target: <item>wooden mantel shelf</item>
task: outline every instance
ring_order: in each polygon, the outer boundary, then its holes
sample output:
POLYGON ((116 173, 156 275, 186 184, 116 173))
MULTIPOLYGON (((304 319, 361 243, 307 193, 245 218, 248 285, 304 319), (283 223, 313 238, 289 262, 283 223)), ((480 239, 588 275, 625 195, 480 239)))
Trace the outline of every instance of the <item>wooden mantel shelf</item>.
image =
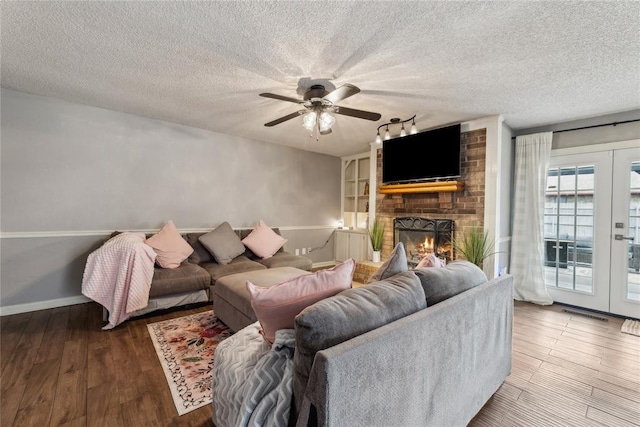
POLYGON ((419 193, 451 192, 459 192, 464 190, 464 182, 460 181, 441 181, 439 182, 431 182, 419 183, 401 184, 381 185, 377 191, 381 194, 419 193))

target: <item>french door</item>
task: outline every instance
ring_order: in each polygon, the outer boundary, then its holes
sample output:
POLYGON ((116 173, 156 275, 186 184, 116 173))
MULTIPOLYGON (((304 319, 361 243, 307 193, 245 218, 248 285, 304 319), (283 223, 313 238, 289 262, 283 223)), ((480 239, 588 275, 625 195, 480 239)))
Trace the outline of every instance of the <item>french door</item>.
POLYGON ((544 249, 545 253, 545 281, 548 290, 554 301, 640 319, 640 149, 634 147, 596 152, 552 156, 547 176, 545 203, 544 249))

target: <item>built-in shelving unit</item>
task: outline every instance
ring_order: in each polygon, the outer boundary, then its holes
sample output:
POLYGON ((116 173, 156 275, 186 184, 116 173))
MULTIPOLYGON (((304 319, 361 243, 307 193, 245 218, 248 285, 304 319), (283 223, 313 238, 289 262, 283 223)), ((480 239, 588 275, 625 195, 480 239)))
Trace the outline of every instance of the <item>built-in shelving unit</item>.
POLYGON ((393 194, 416 193, 456 192, 460 192, 464 190, 464 182, 460 181, 443 181, 439 182, 412 183, 408 184, 399 184, 381 185, 377 191, 381 194, 393 194))
POLYGON ((342 158, 342 217, 345 228, 356 229, 368 229, 368 220, 370 184, 370 166, 369 153, 365 153, 359 155, 342 158))

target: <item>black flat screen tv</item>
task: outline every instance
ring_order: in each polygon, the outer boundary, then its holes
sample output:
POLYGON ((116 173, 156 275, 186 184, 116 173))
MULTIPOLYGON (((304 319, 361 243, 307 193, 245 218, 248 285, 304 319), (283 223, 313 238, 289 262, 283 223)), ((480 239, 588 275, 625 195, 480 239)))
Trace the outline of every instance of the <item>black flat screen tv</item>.
POLYGON ((426 181, 445 180, 460 177, 461 172, 460 139, 461 124, 454 125, 387 140, 383 141, 382 154, 382 178, 383 184, 405 183, 426 181))

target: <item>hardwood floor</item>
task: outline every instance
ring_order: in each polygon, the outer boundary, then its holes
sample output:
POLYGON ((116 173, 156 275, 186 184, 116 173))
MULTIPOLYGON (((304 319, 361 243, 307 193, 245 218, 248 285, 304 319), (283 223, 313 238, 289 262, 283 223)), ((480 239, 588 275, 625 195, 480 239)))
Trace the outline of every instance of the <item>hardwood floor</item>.
MULTIPOLYGON (((110 331, 102 331, 102 310, 97 304, 90 303, 4 317, 0 318, 0 426, 195 426, 212 426, 210 405, 181 416, 177 415, 166 381, 147 331, 145 324, 210 309, 208 306, 131 320, 110 331)), ((640 426, 640 337, 620 333, 621 318, 607 317, 607 322, 564 312, 562 306, 542 307, 526 303, 515 302, 512 374, 469 425, 478 426, 640 426)))

